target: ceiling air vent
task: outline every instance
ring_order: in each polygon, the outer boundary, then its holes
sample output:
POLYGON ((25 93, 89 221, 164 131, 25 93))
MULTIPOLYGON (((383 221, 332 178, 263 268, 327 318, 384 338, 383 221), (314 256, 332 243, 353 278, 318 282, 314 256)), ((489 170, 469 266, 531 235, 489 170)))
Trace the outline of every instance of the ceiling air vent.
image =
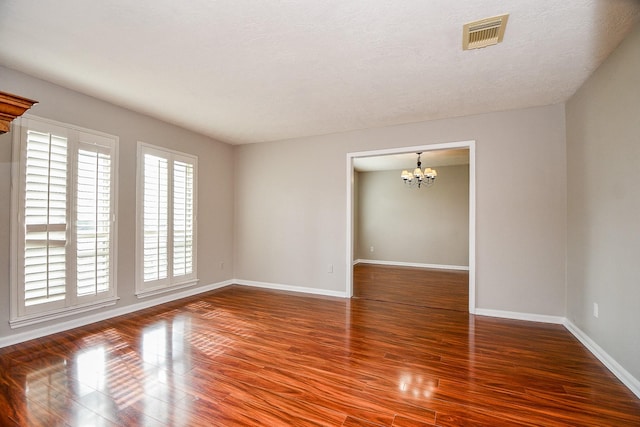
POLYGON ((502 42, 504 35, 509 14, 505 14, 468 23, 463 26, 463 50, 477 49, 496 44, 502 42))

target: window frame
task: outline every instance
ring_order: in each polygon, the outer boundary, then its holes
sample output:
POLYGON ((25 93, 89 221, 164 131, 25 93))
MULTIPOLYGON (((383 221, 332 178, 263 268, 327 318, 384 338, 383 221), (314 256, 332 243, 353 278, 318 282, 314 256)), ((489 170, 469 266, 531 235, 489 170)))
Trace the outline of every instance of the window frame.
POLYGON ((119 137, 109 134, 31 115, 25 115, 13 122, 12 127, 11 212, 10 261, 10 328, 17 328, 89 311, 115 304, 119 298, 117 294, 118 179, 119 137), (28 131, 48 133, 67 138, 66 179, 65 269, 65 294, 64 299, 55 303, 46 303, 27 306, 25 295, 24 267, 20 265, 25 259, 26 233, 25 212, 27 166, 26 162, 28 131), (110 213, 111 217, 109 235, 109 286, 106 292, 98 292, 94 295, 81 296, 77 294, 77 272, 76 268, 78 256, 76 248, 77 234, 77 195, 78 189, 77 170, 78 152, 82 147, 89 148, 94 146, 109 152, 110 160, 110 213))
POLYGON ((135 293, 138 298, 142 298, 160 294, 196 285, 199 281, 197 270, 197 250, 198 176, 198 156, 143 142, 138 140, 137 150, 136 169, 136 254, 135 293), (167 160, 168 165, 167 172, 168 181, 167 198, 168 202, 167 211, 168 222, 167 239, 167 278, 144 282, 144 197, 145 157, 146 153, 167 160), (173 271, 174 256, 173 249, 174 223, 173 219, 174 189, 174 165, 175 161, 191 164, 193 168, 192 212, 193 231, 191 248, 192 258, 192 270, 189 274, 174 276, 173 271))

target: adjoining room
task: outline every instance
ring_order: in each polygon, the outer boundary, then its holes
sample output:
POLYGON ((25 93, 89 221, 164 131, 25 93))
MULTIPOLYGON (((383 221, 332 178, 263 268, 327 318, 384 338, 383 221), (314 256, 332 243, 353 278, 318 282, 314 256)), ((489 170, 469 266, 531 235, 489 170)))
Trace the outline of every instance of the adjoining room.
POLYGON ((423 151, 354 158, 354 273, 353 297, 402 303, 425 307, 469 311, 469 248, 470 218, 470 195, 469 148, 427 149, 423 151), (408 174, 408 178, 400 175, 408 174))

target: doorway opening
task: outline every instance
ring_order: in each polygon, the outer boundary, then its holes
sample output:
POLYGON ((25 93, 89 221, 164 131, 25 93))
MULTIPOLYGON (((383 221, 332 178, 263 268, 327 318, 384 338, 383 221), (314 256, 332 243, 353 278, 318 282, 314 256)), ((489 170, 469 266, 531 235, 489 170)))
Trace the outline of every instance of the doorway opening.
MULTIPOLYGON (((347 275, 345 293, 347 297, 354 297, 354 265, 357 261, 358 273, 364 271, 367 263, 376 264, 377 274, 383 276, 393 269, 406 269, 410 276, 412 268, 433 269, 434 277, 440 276, 440 281, 444 277, 439 273, 450 273, 450 278, 457 280, 468 273, 468 311, 474 314, 476 304, 475 269, 475 141, 456 142, 352 153, 347 153, 347 275), (361 175, 369 177, 382 177, 386 172, 364 175, 356 170, 380 171, 387 170, 386 175, 397 174, 398 185, 403 186, 400 177, 400 170, 408 168, 407 159, 413 159, 414 165, 417 152, 422 152, 422 158, 435 163, 424 165, 431 167, 440 165, 454 171, 453 165, 464 163, 459 157, 465 155, 468 162, 468 215, 465 219, 468 223, 468 245, 468 265, 443 265, 451 262, 430 264, 411 262, 384 262, 367 260, 370 249, 373 259, 384 259, 384 254, 379 254, 394 244, 389 242, 384 242, 380 251, 372 246, 362 249, 364 239, 358 237, 358 205, 357 200, 359 185, 357 180, 361 175)), ((402 206, 392 206, 391 209, 396 211, 398 216, 376 218, 377 221, 403 221, 402 206)), ((408 224, 417 228, 416 238, 420 238, 420 224, 408 224)), ((395 249, 411 251, 412 241, 406 241, 407 248, 395 249)), ((429 246, 422 245, 421 251, 430 251, 429 246)), ((409 190, 407 191, 430 191, 434 188, 429 189, 409 190)), ((463 229, 454 225, 454 229, 463 229)), ((398 188, 401 192, 406 189, 398 188)))

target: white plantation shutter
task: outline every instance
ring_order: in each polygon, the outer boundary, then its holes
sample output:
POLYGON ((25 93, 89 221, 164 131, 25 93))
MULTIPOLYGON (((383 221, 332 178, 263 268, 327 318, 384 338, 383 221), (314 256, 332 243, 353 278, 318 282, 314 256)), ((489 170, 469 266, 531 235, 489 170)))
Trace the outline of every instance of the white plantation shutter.
POLYGON ((24 205, 24 222, 25 226, 24 245, 24 304, 28 306, 64 300, 66 291, 66 240, 67 206, 67 138, 42 132, 28 131, 26 140, 27 146, 26 155, 24 205))
POLYGON ((76 195, 76 240, 77 262, 76 268, 77 280, 76 288, 77 296, 97 295, 109 290, 111 281, 112 221, 112 166, 110 148, 82 144, 77 154, 76 195))
POLYGON ((11 327, 22 326, 112 303, 116 300, 115 291, 115 157, 117 153, 117 138, 42 119, 22 118, 17 121, 14 130, 14 162, 18 165, 12 176, 12 221, 11 296, 11 327))
POLYGON ((147 153, 144 157, 143 223, 144 237, 144 282, 166 279, 168 275, 168 197, 168 160, 147 153))
POLYGON ((138 237, 137 264, 138 272, 136 284, 136 295, 153 293, 174 287, 192 284, 196 281, 196 193, 197 157, 141 143, 139 143, 138 202, 138 237))
POLYGON ((179 161, 175 161, 173 165, 173 234, 173 272, 174 276, 186 275, 192 273, 193 269, 193 242, 194 224, 193 217, 194 213, 193 208, 193 165, 179 161))

